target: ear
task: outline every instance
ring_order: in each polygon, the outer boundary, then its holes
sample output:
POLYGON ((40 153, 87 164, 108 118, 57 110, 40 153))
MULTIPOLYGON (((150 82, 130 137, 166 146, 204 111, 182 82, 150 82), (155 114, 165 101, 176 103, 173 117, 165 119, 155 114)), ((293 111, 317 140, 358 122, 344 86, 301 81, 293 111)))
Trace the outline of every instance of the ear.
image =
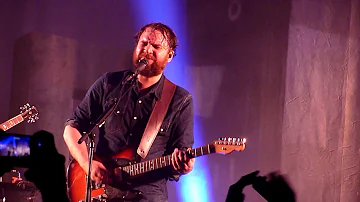
POLYGON ((168 55, 168 62, 169 62, 173 59, 174 53, 173 51, 170 51, 168 55))

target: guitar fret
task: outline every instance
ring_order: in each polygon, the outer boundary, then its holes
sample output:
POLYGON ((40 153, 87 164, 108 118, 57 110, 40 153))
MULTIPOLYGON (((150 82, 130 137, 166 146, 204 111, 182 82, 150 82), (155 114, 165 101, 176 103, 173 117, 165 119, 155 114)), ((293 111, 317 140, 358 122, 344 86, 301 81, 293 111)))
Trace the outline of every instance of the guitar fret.
POLYGON ((18 123, 22 122, 24 120, 22 116, 17 116, 16 119, 18 123))
POLYGON ((133 170, 133 166, 130 166, 129 169, 130 171, 129 172, 130 176, 134 176, 133 170))
POLYGON ((135 168, 135 175, 139 174, 138 173, 138 164, 134 164, 135 168))
POLYGON ((18 125, 19 122, 18 117, 16 117, 15 116, 14 121, 16 121, 18 125))
POLYGON ((191 150, 190 153, 193 157, 196 157, 209 154, 213 152, 211 150, 211 146, 209 143, 208 145, 197 148, 191 150))
POLYGON ((140 165, 140 173, 144 173, 145 169, 144 171, 144 164, 143 161, 140 165))
POLYGON ((13 125, 17 125, 19 123, 17 119, 17 117, 13 117, 15 118, 11 119, 11 121, 13 125))
POLYGON ((149 164, 150 170, 154 170, 154 161, 152 161, 154 160, 150 161, 150 166, 149 164))

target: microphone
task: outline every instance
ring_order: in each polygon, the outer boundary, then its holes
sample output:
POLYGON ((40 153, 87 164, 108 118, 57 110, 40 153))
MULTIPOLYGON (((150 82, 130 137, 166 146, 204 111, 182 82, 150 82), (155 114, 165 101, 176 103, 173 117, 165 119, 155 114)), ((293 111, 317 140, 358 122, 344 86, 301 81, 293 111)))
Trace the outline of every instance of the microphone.
POLYGON ((137 65, 131 74, 129 75, 123 80, 122 84, 123 84, 133 79, 134 78, 136 78, 139 73, 143 70, 145 69, 148 64, 148 61, 144 58, 139 60, 138 59, 138 63, 137 65))
POLYGON ((148 64, 148 62, 144 57, 142 60, 141 58, 138 62, 138 64, 134 71, 136 73, 138 73, 145 69, 148 64))

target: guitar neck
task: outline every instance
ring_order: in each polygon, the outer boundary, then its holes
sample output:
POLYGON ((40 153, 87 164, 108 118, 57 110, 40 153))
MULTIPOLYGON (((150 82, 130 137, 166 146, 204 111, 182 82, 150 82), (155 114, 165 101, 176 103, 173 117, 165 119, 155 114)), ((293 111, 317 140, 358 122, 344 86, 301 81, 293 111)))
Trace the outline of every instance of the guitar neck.
POLYGON ((1 130, 6 131, 20 123, 24 120, 21 114, 20 114, 16 116, 3 123, 1 123, 0 128, 1 130))
MULTIPOLYGON (((168 156, 164 156, 150 160, 122 167, 122 170, 129 174, 131 176, 135 176, 148 172, 162 168, 166 167, 171 165, 171 156, 173 155, 166 155, 168 156)), ((196 148, 188 151, 188 156, 192 158, 193 158, 213 153, 215 152, 215 148, 212 144, 208 144, 208 145, 196 148)))

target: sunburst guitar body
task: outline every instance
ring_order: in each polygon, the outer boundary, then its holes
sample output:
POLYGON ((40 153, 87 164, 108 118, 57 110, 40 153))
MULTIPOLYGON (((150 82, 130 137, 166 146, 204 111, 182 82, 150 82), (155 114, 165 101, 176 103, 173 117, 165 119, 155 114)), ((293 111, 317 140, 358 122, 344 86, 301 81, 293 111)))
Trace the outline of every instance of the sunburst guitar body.
MULTIPOLYGON (((139 191, 131 189, 131 180, 145 173, 149 172, 169 166, 171 166, 171 155, 163 156, 150 160, 139 162, 133 162, 135 150, 131 148, 126 148, 116 155, 107 159, 103 159, 96 157, 93 158, 103 163, 107 168, 107 170, 113 171, 111 176, 112 182, 107 182, 99 185, 92 181, 91 186, 91 201, 95 202, 98 201, 106 201, 110 202, 114 200, 119 201, 139 201, 142 197, 142 193, 139 191)), ((84 171, 76 160, 72 160, 68 166, 67 175, 67 182, 69 198, 71 202, 81 202, 86 200, 86 184, 87 176, 85 171, 84 171)), ((220 138, 214 141, 210 144, 204 146, 189 150, 187 154, 189 157, 193 158, 213 153, 228 154, 234 151, 243 151, 245 148, 245 139, 239 138, 220 138)))

